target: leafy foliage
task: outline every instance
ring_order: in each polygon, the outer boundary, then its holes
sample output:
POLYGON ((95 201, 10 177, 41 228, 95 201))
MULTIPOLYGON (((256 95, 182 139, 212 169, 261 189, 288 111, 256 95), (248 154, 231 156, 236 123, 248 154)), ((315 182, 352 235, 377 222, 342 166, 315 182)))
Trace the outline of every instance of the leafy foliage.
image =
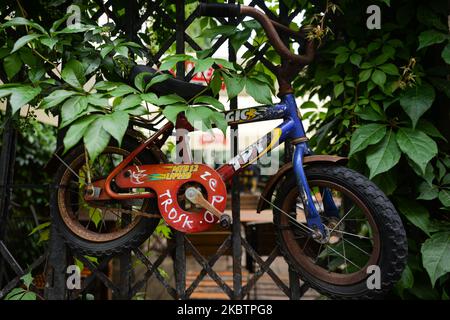
POLYGON ((17 287, 12 290, 6 295, 5 300, 35 300, 37 299, 37 295, 35 292, 31 291, 30 287, 32 284, 33 280, 33 276, 29 273, 27 274, 26 274, 20 278, 22 281, 25 288, 21 287, 17 287))
MULTIPOLYGON (((327 20, 334 34, 322 42, 315 62, 296 79, 297 95, 317 95, 323 99, 330 97, 326 105, 326 113, 321 113, 316 109, 306 114, 312 123, 310 130, 315 133, 311 140, 316 152, 333 153, 350 156, 350 166, 366 174, 390 196, 399 211, 403 216, 409 238, 410 262, 395 292, 404 299, 414 297, 432 299, 445 298, 448 292, 449 280, 448 257, 449 208, 450 158, 447 142, 450 133, 447 124, 450 119, 445 111, 450 97, 448 75, 449 39, 445 4, 441 1, 429 1, 426 5, 418 1, 396 0, 386 5, 379 0, 377 4, 381 7, 382 25, 380 30, 368 30, 365 26, 366 14, 365 9, 373 3, 369 1, 339 1, 340 13, 327 20)), ((306 23, 314 22, 314 12, 307 12, 306 23)))

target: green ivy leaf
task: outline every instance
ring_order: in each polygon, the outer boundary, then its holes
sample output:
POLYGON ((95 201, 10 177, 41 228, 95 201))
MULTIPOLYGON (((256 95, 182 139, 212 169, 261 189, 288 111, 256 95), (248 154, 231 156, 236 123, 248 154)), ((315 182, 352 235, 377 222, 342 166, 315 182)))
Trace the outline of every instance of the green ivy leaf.
POLYGON ((113 108, 116 110, 127 110, 135 107, 139 105, 141 105, 142 101, 140 96, 135 94, 131 94, 122 99, 120 103, 113 108))
POLYGON ((208 70, 214 63, 214 58, 206 58, 204 59, 198 59, 194 62, 195 64, 195 72, 200 73, 208 70))
POLYGON ((61 103, 71 96, 78 94, 78 93, 74 91, 62 90, 56 90, 51 93, 51 94, 44 98, 40 106, 40 107, 44 109, 48 109, 53 107, 61 103))
POLYGON ((212 97, 206 96, 199 96, 194 100, 194 104, 200 104, 202 103, 210 105, 217 109, 221 111, 224 111, 225 109, 224 105, 218 100, 212 97))
POLYGON ((49 227, 51 224, 51 222, 47 222, 40 224, 34 228, 33 229, 28 235, 29 236, 30 236, 49 227))
POLYGON ((217 128, 219 128, 223 133, 225 136, 228 125, 228 124, 223 113, 215 112, 210 115, 211 122, 215 124, 217 128))
POLYGON ((367 69, 362 71, 359 73, 359 80, 360 82, 364 82, 368 80, 369 79, 371 75, 373 70, 371 69, 367 69))
POLYGON ((208 48, 210 49, 196 51, 196 55, 198 59, 204 59, 211 56, 213 54, 214 50, 213 49, 215 48, 208 48))
POLYGON ((89 57, 84 57, 81 61, 85 70, 85 75, 89 75, 94 72, 98 69, 102 61, 101 60, 98 56, 87 56, 89 57))
POLYGON ((138 91, 130 86, 125 84, 121 84, 118 86, 109 93, 112 97, 119 97, 124 96, 131 93, 138 93, 138 91))
POLYGON ((334 86, 334 97, 336 98, 340 96, 344 91, 344 83, 342 82, 338 83, 334 86))
POLYGON ((442 276, 450 271, 450 232, 441 232, 435 234, 430 238, 423 243, 421 248, 422 258, 422 262, 430 277, 433 288, 438 279, 442 276))
POLYGON ((432 137, 441 139, 446 142, 447 142, 447 140, 432 123, 424 119, 420 119, 416 127, 416 129, 422 131, 428 135, 432 137))
POLYGON ((230 42, 235 51, 237 52, 241 47, 249 38, 251 34, 252 30, 250 29, 244 29, 244 30, 233 33, 230 37, 230 42))
POLYGON ((120 111, 116 111, 103 117, 102 118, 102 125, 105 130, 117 141, 120 147, 124 135, 128 127, 129 120, 129 116, 126 112, 120 111))
POLYGON ((85 76, 85 71, 83 66, 82 63, 76 60, 73 59, 66 63, 66 64, 62 70, 61 75, 62 79, 70 85, 76 88, 82 88, 82 87, 86 81, 85 76))
POLYGON ((450 64, 450 43, 446 45, 441 54, 441 56, 446 63, 449 64, 450 64))
POLYGON ((77 120, 71 125, 66 133, 63 141, 64 145, 65 148, 64 153, 66 152, 76 145, 80 140, 82 138, 88 127, 93 121, 97 119, 97 116, 87 116, 77 120))
POLYGON ((110 44, 108 44, 103 47, 102 48, 100 52, 100 54, 103 59, 114 49, 114 45, 110 44))
POLYGON ((230 36, 236 32, 236 26, 228 25, 217 25, 219 26, 215 26, 204 29, 200 35, 199 34, 199 38, 204 38, 213 39, 219 36, 230 36))
POLYGON ((376 109, 371 105, 357 105, 355 109, 355 114, 362 119, 372 121, 381 121, 385 120, 385 116, 377 109, 376 109))
POLYGON ((123 45, 120 45, 114 48, 117 53, 118 54, 125 57, 126 58, 128 58, 129 50, 127 46, 123 45))
POLYGON ((400 285, 402 289, 408 289, 413 287, 414 283, 414 277, 413 273, 408 265, 406 265, 401 277, 401 278, 398 283, 398 285, 400 285))
POLYGON ((404 91, 400 98, 400 104, 404 110, 412 120, 413 128, 415 127, 419 119, 431 106, 435 98, 435 93, 434 88, 430 85, 426 83, 422 83, 422 85, 417 85, 404 91))
POLYGON ((53 50, 54 46, 58 43, 59 40, 57 38, 49 37, 45 37, 40 40, 40 41, 43 45, 47 46, 50 50, 53 50))
POLYGON ((90 219, 94 224, 97 229, 99 224, 102 220, 102 216, 99 209, 97 208, 95 208, 89 207, 89 217, 90 219))
POLYGON ((447 39, 448 39, 448 35, 444 33, 439 32, 435 30, 428 30, 421 33, 420 32, 419 39, 419 45, 418 50, 431 45, 441 43, 447 39))
POLYGON ((210 109, 206 107, 189 107, 186 111, 186 115, 187 119, 191 125, 195 128, 200 130, 211 129, 211 124, 209 118, 213 113, 214 112, 210 109))
POLYGON ((3 63, 4 69, 6 73, 9 80, 11 80, 21 69, 23 65, 23 63, 21 59, 20 58, 19 54, 16 53, 8 56, 4 58, 3 63))
POLYGON ((24 289, 19 287, 20 288, 15 288, 13 289, 6 295, 5 300, 22 300, 22 297, 28 292, 24 289))
POLYGON ((231 70, 235 70, 235 68, 234 63, 224 59, 218 58, 214 58, 214 64, 221 67, 221 68, 225 68, 231 70))
POLYGON ((431 188, 427 182, 423 182, 419 185, 418 189, 420 193, 418 197, 416 198, 419 200, 432 200, 437 198, 439 193, 439 191, 437 187, 433 185, 432 184, 431 188))
POLYGON ((209 84, 209 88, 210 87, 212 91, 214 96, 216 96, 220 91, 222 87, 222 80, 220 74, 221 73, 218 73, 214 72, 214 74, 209 84))
POLYGON ((366 159, 366 162, 370 170, 370 179, 380 173, 387 171, 398 163, 399 159, 400 161, 401 152, 397 144, 395 137, 395 133, 391 130, 384 138, 383 140, 376 145, 369 148, 366 159))
POLYGON ((188 106, 184 104, 173 104, 175 105, 170 105, 166 107, 162 110, 163 115, 170 121, 175 124, 176 122, 177 116, 180 112, 184 112, 187 110, 188 106))
POLYGON ((158 225, 155 230, 155 233, 159 236, 169 239, 171 239, 171 235, 172 231, 167 225, 164 221, 165 220, 161 219, 158 225))
POLYGON ((347 53, 349 52, 349 49, 346 47, 344 46, 340 46, 338 47, 332 51, 330 52, 338 55, 340 54, 347 53))
POLYGON ((62 120, 61 127, 64 127, 77 118, 81 113, 87 109, 88 105, 87 99, 86 96, 76 96, 70 98, 62 105, 61 110, 61 116, 62 120))
POLYGON ((362 56, 358 54, 354 53, 355 54, 350 55, 350 62, 355 65, 359 67, 360 63, 362 59, 362 56))
POLYGON ((436 143, 424 133, 420 131, 407 128, 399 128, 396 136, 397 138, 397 142, 402 152, 406 154, 412 161, 418 165, 423 174, 425 173, 425 169, 428 163, 433 157, 437 155, 438 149, 436 143))
POLYGON ((317 109, 317 106, 315 102, 311 101, 305 101, 300 107, 301 110, 308 109, 317 109))
POLYGON ((338 64, 342 64, 346 62, 349 56, 349 53, 343 52, 345 53, 341 53, 336 56, 335 61, 335 66, 340 65, 338 64))
POLYGON ((101 118, 98 118, 90 124, 86 130, 83 135, 83 140, 89 155, 90 160, 93 161, 98 157, 108 144, 110 139, 110 135, 108 133, 103 127, 103 122, 101 118))
POLYGON ((122 84, 123 83, 108 81, 98 81, 94 86, 95 89, 97 90, 101 90, 110 91, 116 88, 122 84))
POLYGON ((144 100, 144 101, 154 105, 157 105, 158 101, 158 98, 156 94, 154 93, 146 93, 144 94, 140 94, 141 99, 144 100))
POLYGON ((234 77, 230 76, 225 73, 223 73, 223 77, 225 85, 229 99, 232 99, 238 95, 243 89, 246 83, 246 78, 244 77, 234 77))
POLYGON ((108 104, 108 99, 103 96, 103 94, 91 94, 87 96, 87 100, 89 104, 96 106, 102 107, 104 108, 108 107, 109 103, 108 104))
POLYGON ((383 87, 386 81, 386 74, 378 69, 374 71, 371 78, 373 82, 381 87, 383 87))
POLYGON ((398 177, 396 175, 395 170, 391 170, 393 171, 388 171, 378 175, 371 180, 388 196, 392 195, 397 188, 397 181, 398 177))
POLYGON ((192 56, 183 54, 180 54, 176 55, 170 56, 164 59, 159 69, 163 71, 164 70, 168 70, 174 68, 177 63, 179 62, 193 60, 195 59, 192 56))
POLYGON ((23 282, 25 286, 26 286, 28 290, 29 288, 32 283, 34 278, 33 277, 30 272, 24 275, 20 278, 23 282))
POLYGON ((175 94, 169 94, 171 95, 167 95, 159 97, 157 101, 156 100, 156 105, 160 106, 164 106, 174 104, 186 104, 186 101, 181 97, 175 94))
POLYGON ((135 87, 140 91, 143 92, 145 91, 145 87, 146 83, 143 78, 147 78, 152 76, 153 75, 149 72, 141 72, 135 77, 134 82, 135 87))
POLYGON ((430 236, 430 232, 434 230, 429 226, 431 226, 429 213, 426 208, 421 205, 416 201, 409 199, 402 198, 398 200, 398 208, 401 213, 414 225, 430 236))
POLYGON ((36 293, 31 291, 29 291, 25 293, 21 298, 21 300, 28 301, 33 301, 37 299, 36 293))
POLYGON ((171 78, 173 78, 172 75, 168 74, 159 74, 161 75, 154 76, 148 84, 146 85, 145 90, 146 91, 151 87, 156 84, 159 83, 163 82, 171 78))
POLYGON ((270 88, 270 86, 258 80, 251 78, 247 78, 246 81, 245 87, 248 94, 254 98, 258 103, 267 104, 272 104, 272 96, 270 88))
POLYGON ((16 26, 23 26, 25 25, 35 29, 39 31, 43 34, 47 34, 46 30, 43 27, 36 23, 24 18, 20 17, 16 17, 2 24, 0 24, 0 30, 7 27, 16 26))
POLYGON ((25 105, 31 101, 38 95, 39 95, 42 89, 39 87, 34 87, 26 85, 22 86, 18 86, 11 89, 12 92, 9 100, 11 105, 12 111, 13 114, 17 112, 21 107, 25 105))
POLYGON ((11 52, 12 53, 16 52, 17 51, 25 45, 33 40, 38 39, 36 38, 42 37, 42 34, 28 34, 30 35, 26 35, 18 39, 15 43, 11 52))
POLYGON ((445 189, 442 189, 439 193, 438 197, 439 197, 440 202, 446 207, 450 207, 450 191, 445 189))
POLYGON ((378 143, 385 136, 386 130, 386 126, 382 124, 377 124, 373 123, 375 124, 371 124, 365 125, 360 127, 353 133, 350 146, 350 150, 349 157, 355 153, 365 149, 370 145, 378 143))
POLYGON ((398 69, 394 64, 390 63, 386 64, 379 66, 379 70, 380 69, 385 73, 387 74, 396 76, 399 75, 398 69))

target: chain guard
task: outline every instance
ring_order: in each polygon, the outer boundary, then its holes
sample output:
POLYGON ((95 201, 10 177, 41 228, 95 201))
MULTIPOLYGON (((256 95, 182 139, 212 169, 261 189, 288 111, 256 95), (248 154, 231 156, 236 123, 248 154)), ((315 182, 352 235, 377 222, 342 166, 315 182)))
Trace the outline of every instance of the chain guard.
POLYGON ((187 183, 201 185, 206 193, 205 197, 214 207, 223 212, 226 206, 226 186, 218 172, 206 165, 202 164, 159 164, 155 165, 134 165, 126 168, 116 176, 115 182, 119 188, 140 188, 151 189, 156 193, 159 211, 168 225, 179 231, 186 233, 193 233, 205 231, 213 227, 219 220, 211 213, 203 208, 192 212, 185 211, 178 201, 178 194, 180 189, 187 183))

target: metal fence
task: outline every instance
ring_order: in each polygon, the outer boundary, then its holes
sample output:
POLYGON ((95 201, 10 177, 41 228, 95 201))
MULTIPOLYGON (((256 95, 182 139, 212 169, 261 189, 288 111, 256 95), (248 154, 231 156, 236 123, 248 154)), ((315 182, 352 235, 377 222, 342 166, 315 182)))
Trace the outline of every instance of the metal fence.
MULTIPOLYGON (((153 263, 138 247, 118 257, 112 257, 103 260, 96 264, 82 256, 76 256, 92 272, 83 280, 81 290, 66 290, 66 270, 70 253, 56 231, 52 229, 47 252, 40 257, 25 269, 21 267, 3 241, 8 219, 11 219, 11 194, 18 186, 14 184, 13 178, 15 155, 16 132, 9 117, 4 126, 3 139, 0 160, 0 257, 17 275, 0 289, 0 298, 13 288, 19 284, 21 276, 45 263, 46 274, 45 299, 76 299, 97 280, 110 289, 114 299, 130 299, 143 288, 150 277, 156 277, 174 299, 189 299, 194 291, 206 275, 212 278, 230 299, 244 299, 263 274, 267 273, 282 292, 291 299, 299 299, 308 288, 305 284, 301 286, 299 276, 293 270, 289 270, 289 284, 284 283, 270 267, 275 259, 280 254, 278 248, 274 248, 265 260, 259 255, 246 238, 241 236, 239 179, 235 176, 231 192, 233 225, 231 233, 209 259, 205 258, 185 235, 176 231, 174 239, 153 263), (213 268, 221 256, 231 250, 232 256, 233 281, 231 286, 226 283, 213 268), (186 251, 191 253, 202 269, 190 286, 186 286, 186 251), (174 258, 175 287, 171 286, 158 269, 162 262, 169 256, 174 258), (242 271, 242 250, 259 266, 248 281, 243 286, 242 271), (117 258, 120 263, 120 274, 118 281, 113 282, 110 277, 102 271, 113 258, 117 258), (146 271, 142 278, 133 282, 132 254, 146 266, 146 271)), ((203 50, 185 31, 196 17, 196 12, 185 18, 185 0, 176 0, 176 19, 172 18, 160 9, 164 1, 146 1, 146 12, 143 13, 136 0, 127 0, 126 5, 126 15, 131 18, 124 24, 119 24, 113 10, 108 9, 112 4, 111 0, 93 0, 98 6, 98 10, 92 18, 96 19, 105 14, 119 26, 132 41, 139 41, 138 31, 146 20, 157 13, 164 23, 173 30, 173 34, 162 44, 159 51, 153 54, 149 52, 147 56, 151 64, 157 64, 166 51, 175 43, 177 53, 185 53, 187 44, 195 50, 203 50)), ((258 7, 273 19, 287 25, 300 13, 300 9, 290 12, 280 0, 279 16, 268 9, 263 0, 253 0, 249 5, 258 7)), ((274 65, 264 57, 270 46, 266 45, 259 49, 255 48, 249 41, 243 45, 256 53, 248 68, 252 68, 259 60, 271 70, 274 65)), ((186 74, 183 62, 177 65, 177 77, 189 81, 193 76, 193 72, 186 74)), ((48 188, 50 198, 55 197, 56 186, 29 185, 21 187, 36 188, 48 188)), ((221 36, 212 46, 211 54, 218 50, 220 46, 228 40, 226 36, 221 36)), ((242 21, 238 18, 219 18, 220 23, 235 25, 242 21)), ((231 144, 231 154, 235 156, 238 152, 238 135, 235 135, 231 144)), ((236 53, 229 45, 229 61, 236 61, 236 53)), ((230 109, 238 109, 238 101, 236 97, 230 101, 230 109)), ((54 206, 49 210, 58 210, 54 206)), ((237 130, 237 124, 232 129, 237 130)))

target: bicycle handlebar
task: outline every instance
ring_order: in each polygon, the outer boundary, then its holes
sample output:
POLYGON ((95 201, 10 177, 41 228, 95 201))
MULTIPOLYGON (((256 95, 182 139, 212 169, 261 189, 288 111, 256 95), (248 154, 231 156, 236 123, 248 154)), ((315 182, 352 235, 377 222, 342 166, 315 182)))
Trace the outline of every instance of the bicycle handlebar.
POLYGON ((240 15, 240 5, 238 4, 223 4, 213 3, 215 4, 200 3, 199 6, 199 12, 201 16, 218 17, 236 17, 240 15))
POLYGON ((289 35, 294 38, 298 38, 305 39, 305 34, 301 31, 296 31, 270 19, 262 12, 254 7, 246 6, 242 6, 238 4, 214 4, 200 3, 199 8, 199 13, 201 16, 220 17, 236 17, 242 15, 252 17, 260 23, 265 31, 270 43, 282 58, 297 64, 306 65, 312 62, 314 58, 315 50, 313 42, 308 40, 306 43, 305 54, 301 55, 293 54, 284 43, 278 34, 277 29, 289 35))

